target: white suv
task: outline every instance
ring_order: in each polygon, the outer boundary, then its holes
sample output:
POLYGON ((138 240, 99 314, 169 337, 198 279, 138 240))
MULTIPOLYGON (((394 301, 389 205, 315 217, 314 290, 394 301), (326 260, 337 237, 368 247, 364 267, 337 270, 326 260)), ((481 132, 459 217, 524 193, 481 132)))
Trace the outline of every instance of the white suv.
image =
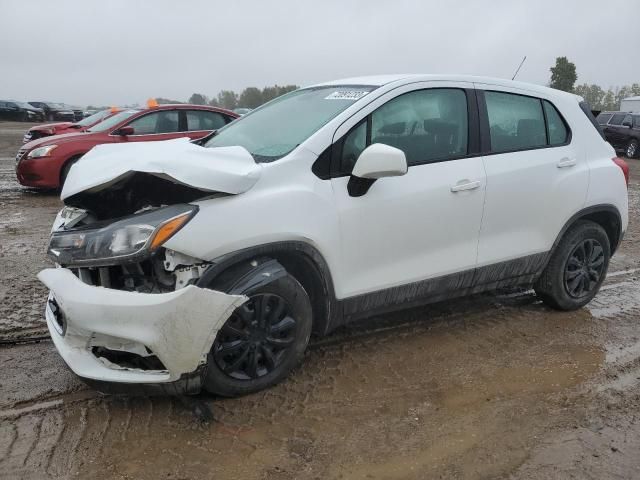
POLYGON ((609 261, 628 225, 627 167, 601 135, 587 105, 577 96, 542 87, 503 80, 458 76, 405 75, 356 78, 317 85, 286 94, 234 121, 197 146, 184 140, 98 146, 72 167, 62 194, 67 207, 57 216, 48 251, 60 268, 43 270, 38 277, 52 290, 45 314, 55 346, 72 370, 99 389, 132 393, 139 384, 145 392, 194 393, 202 388, 227 397, 256 391, 281 381, 301 359, 312 333, 323 335, 355 318, 498 288, 531 285, 548 306, 563 310, 579 309, 593 298, 605 278, 609 261))

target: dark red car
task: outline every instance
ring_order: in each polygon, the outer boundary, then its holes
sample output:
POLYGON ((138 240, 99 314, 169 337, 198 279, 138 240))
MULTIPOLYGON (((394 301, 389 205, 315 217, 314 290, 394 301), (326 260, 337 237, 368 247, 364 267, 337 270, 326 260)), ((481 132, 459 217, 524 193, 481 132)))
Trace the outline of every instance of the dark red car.
POLYGON ((19 182, 25 186, 50 189, 60 188, 63 184, 71 165, 96 145, 110 143, 167 140, 186 136, 194 140, 199 139, 222 127, 239 116, 233 112, 214 107, 180 104, 178 105, 162 105, 145 109, 130 109, 124 110, 97 124, 83 132, 58 135, 43 138, 29 142, 20 149, 16 157, 16 174, 19 182))
POLYGON ((27 131, 23 138, 23 144, 43 137, 57 135, 67 133, 72 133, 81 132, 112 116, 123 109, 113 108, 100 111, 75 123, 71 122, 61 122, 34 126, 27 131))

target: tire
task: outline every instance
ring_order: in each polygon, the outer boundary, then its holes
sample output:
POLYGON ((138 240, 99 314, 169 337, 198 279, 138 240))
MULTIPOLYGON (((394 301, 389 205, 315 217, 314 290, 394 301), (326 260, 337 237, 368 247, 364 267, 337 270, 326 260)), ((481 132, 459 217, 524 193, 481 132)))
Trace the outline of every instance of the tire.
POLYGON ((610 244, 607 234, 601 226, 593 222, 580 220, 567 231, 554 251, 548 264, 540 277, 534 286, 535 291, 545 304, 555 309, 566 311, 579 309, 591 301, 597 293, 606 276, 610 257, 610 244))
POLYGON ((60 178, 60 189, 64 188, 63 187, 69 172, 71 168, 81 157, 79 156, 71 159, 66 162, 63 167, 61 171, 60 178))
POLYGON ((636 158, 638 157, 640 153, 640 149, 638 140, 634 139, 632 139, 627 146, 625 150, 625 155, 629 158, 636 158))
POLYGON ((293 276, 287 275, 247 293, 249 301, 237 308, 218 333, 207 359, 204 387, 210 393, 226 397, 234 397, 256 392, 279 383, 299 364, 302 359, 310 338, 312 326, 312 310, 309 298, 305 290, 293 276), (261 323, 259 312, 262 310, 266 313, 261 323), (261 304, 266 305, 266 309, 260 309, 261 304), (292 328, 290 318, 296 323, 292 328), (284 311, 278 308, 284 304, 284 311))

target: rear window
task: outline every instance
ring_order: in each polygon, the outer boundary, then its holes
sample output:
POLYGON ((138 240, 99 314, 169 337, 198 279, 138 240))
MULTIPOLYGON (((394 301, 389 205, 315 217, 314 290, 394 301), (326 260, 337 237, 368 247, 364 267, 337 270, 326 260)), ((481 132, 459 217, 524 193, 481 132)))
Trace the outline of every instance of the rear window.
POLYGON ((598 124, 601 125, 606 125, 609 120, 611 119, 612 115, 613 114, 607 113, 600 113, 597 117, 596 119, 598 124))

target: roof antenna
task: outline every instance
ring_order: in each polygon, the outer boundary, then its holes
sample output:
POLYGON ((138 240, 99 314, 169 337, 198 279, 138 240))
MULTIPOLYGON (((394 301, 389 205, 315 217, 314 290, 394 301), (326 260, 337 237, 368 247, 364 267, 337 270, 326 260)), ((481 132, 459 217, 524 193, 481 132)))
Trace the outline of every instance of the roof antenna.
POLYGON ((514 80, 520 70, 522 66, 526 60, 526 54, 523 59, 517 69, 512 78, 512 80, 514 80))

